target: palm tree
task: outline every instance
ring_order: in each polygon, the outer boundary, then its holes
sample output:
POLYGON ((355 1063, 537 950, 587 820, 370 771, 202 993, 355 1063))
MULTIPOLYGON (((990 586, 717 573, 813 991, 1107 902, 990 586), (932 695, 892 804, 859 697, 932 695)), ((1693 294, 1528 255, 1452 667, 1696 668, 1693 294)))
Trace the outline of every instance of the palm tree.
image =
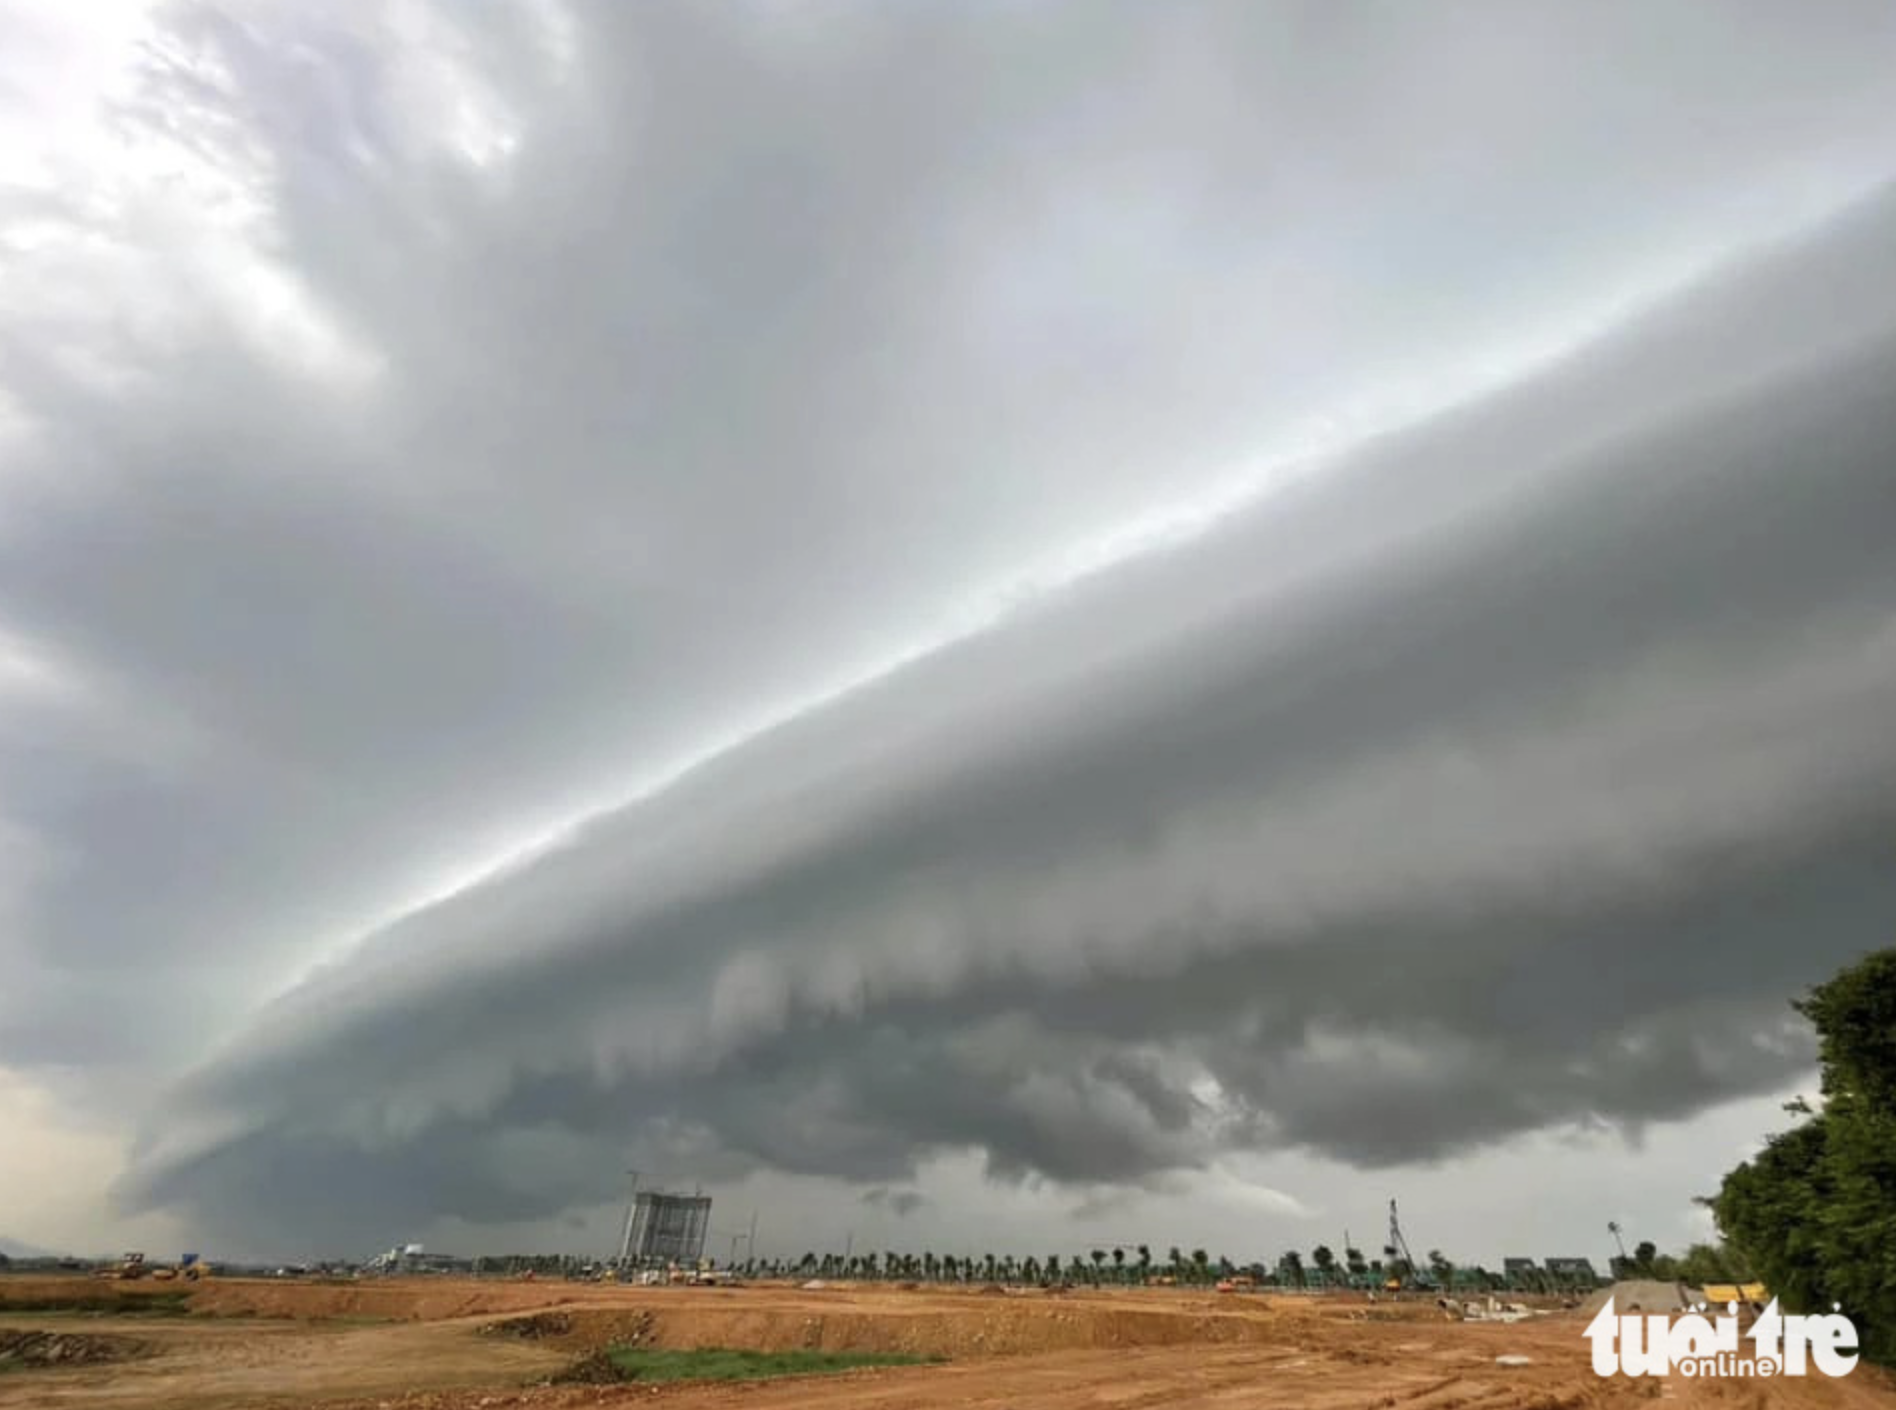
POLYGON ((1331 1282, 1336 1260, 1333 1251, 1326 1245, 1319 1245, 1312 1250, 1311 1262, 1320 1275, 1321 1281, 1325 1286, 1331 1282))
POLYGON ((1115 1247, 1112 1251, 1112 1259, 1115 1269, 1115 1280, 1124 1283, 1124 1270, 1126 1255, 1123 1247, 1115 1247))
POLYGON ((1094 1280, 1095 1284, 1099 1283, 1103 1276, 1103 1269, 1107 1255, 1103 1249, 1096 1248, 1091 1250, 1089 1255, 1094 1266, 1095 1272, 1094 1280))
POLYGON ((1196 1248, 1190 1253, 1191 1261, 1194 1268, 1194 1277, 1201 1282, 1206 1280, 1209 1261, 1209 1254, 1202 1248, 1196 1248))
POLYGON ((1175 1245, 1170 1247, 1168 1251, 1168 1271, 1172 1276, 1179 1277, 1183 1271, 1184 1257, 1180 1247, 1175 1245))

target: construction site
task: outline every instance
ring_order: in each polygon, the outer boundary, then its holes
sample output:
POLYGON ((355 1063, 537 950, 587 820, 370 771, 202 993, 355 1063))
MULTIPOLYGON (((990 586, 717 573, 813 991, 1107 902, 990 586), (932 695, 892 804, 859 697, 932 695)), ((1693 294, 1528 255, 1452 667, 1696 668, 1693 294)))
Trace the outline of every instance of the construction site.
MULTIPOLYGON (((1658 1395, 1681 1406, 1896 1407, 1896 1384, 1866 1365, 1845 1378, 1773 1381, 1600 1378, 1591 1367, 1583 1332, 1597 1303, 1533 1295, 1516 1300, 1347 1291, 1292 1293, 1233 1285, 1094 1288, 979 1283, 949 1287, 902 1281, 757 1279, 693 1286, 436 1276, 151 1279, 0 1276, 0 1410, 213 1410, 217 1407, 327 1406, 337 1410, 457 1410, 647 1404, 726 1406, 738 1395, 750 1410, 951 1406, 1064 1410, 1111 1405, 1318 1410, 1533 1410, 1644 1405, 1658 1395), (846 1371, 719 1383, 603 1383, 587 1370, 625 1352, 828 1358, 846 1371)), ((1695 1290, 1663 1287, 1643 1293, 1647 1313, 1682 1310, 1695 1290)))

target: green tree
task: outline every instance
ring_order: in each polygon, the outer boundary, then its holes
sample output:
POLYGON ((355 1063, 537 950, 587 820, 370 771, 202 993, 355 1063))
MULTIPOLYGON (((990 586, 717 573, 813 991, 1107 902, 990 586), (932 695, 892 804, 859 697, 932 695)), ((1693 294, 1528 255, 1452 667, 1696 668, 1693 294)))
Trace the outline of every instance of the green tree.
POLYGON ((1650 1241, 1642 1241, 1636 1245, 1633 1257, 1634 1266, 1640 1277, 1655 1277, 1655 1262, 1658 1256, 1658 1250, 1656 1244, 1650 1241))
POLYGON ((1790 1312, 1809 1313, 1840 1303, 1857 1327, 1865 1358, 1886 1364, 1896 1363, 1896 947, 1874 953, 1813 990, 1792 1006, 1817 1029, 1824 1101, 1819 1113, 1800 1100, 1787 1106, 1799 1123, 1771 1137, 1759 1155, 1728 1173, 1711 1205, 1720 1233, 1790 1312))
POLYGON ((1750 1273, 1741 1256, 1727 1245, 1692 1244, 1676 1261, 1677 1280, 1699 1287, 1709 1284, 1732 1284, 1750 1281, 1750 1273))
POLYGON ((1196 1279, 1200 1282, 1206 1282, 1209 1262, 1209 1256, 1206 1250, 1200 1248, 1192 1250, 1190 1257, 1196 1279))
POLYGON ((1111 1252, 1112 1261, 1115 1269, 1115 1279, 1120 1282, 1124 1282, 1124 1268, 1126 1260, 1126 1253, 1124 1247, 1115 1247, 1111 1252))

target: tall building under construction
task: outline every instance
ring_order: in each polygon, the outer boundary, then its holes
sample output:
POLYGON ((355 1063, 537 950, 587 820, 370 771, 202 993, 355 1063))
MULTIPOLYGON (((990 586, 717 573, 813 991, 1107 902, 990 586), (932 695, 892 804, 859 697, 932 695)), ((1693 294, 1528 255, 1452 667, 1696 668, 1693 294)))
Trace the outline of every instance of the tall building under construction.
POLYGON ((702 1259, 712 1197, 701 1195, 675 1195, 647 1191, 636 1195, 622 1260, 627 1267, 654 1267, 669 1264, 694 1265, 702 1259))

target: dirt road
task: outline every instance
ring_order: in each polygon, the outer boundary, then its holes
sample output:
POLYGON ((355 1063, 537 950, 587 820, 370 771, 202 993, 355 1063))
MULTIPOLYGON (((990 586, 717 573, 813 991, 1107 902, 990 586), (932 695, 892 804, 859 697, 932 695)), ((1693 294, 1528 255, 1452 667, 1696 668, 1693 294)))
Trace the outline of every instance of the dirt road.
POLYGON ((1168 1289, 1024 1296, 884 1288, 616 1289, 574 1284, 424 1280, 342 1284, 224 1281, 191 1292, 186 1316, 10 1315, 8 1302, 139 1298, 137 1287, 0 1279, 0 1325, 130 1337, 147 1345, 138 1360, 0 1374, 0 1410, 233 1410, 237 1407, 323 1406, 325 1410, 492 1410, 640 1404, 755 1410, 1135 1410, 1156 1406, 1256 1410, 1600 1410, 1651 1403, 1753 1410, 1896 1410, 1892 1380, 1867 1368, 1842 1381, 1604 1381, 1592 1374, 1578 1316, 1558 1313, 1515 1325, 1448 1322, 1431 1303, 1369 1306, 1353 1299, 1223 1296, 1168 1289), (632 1338, 650 1346, 899 1351, 950 1357, 949 1364, 725 1386, 553 1387, 535 1384, 588 1349, 632 1338), (1496 1357, 1525 1355, 1528 1365, 1501 1365, 1496 1357))

